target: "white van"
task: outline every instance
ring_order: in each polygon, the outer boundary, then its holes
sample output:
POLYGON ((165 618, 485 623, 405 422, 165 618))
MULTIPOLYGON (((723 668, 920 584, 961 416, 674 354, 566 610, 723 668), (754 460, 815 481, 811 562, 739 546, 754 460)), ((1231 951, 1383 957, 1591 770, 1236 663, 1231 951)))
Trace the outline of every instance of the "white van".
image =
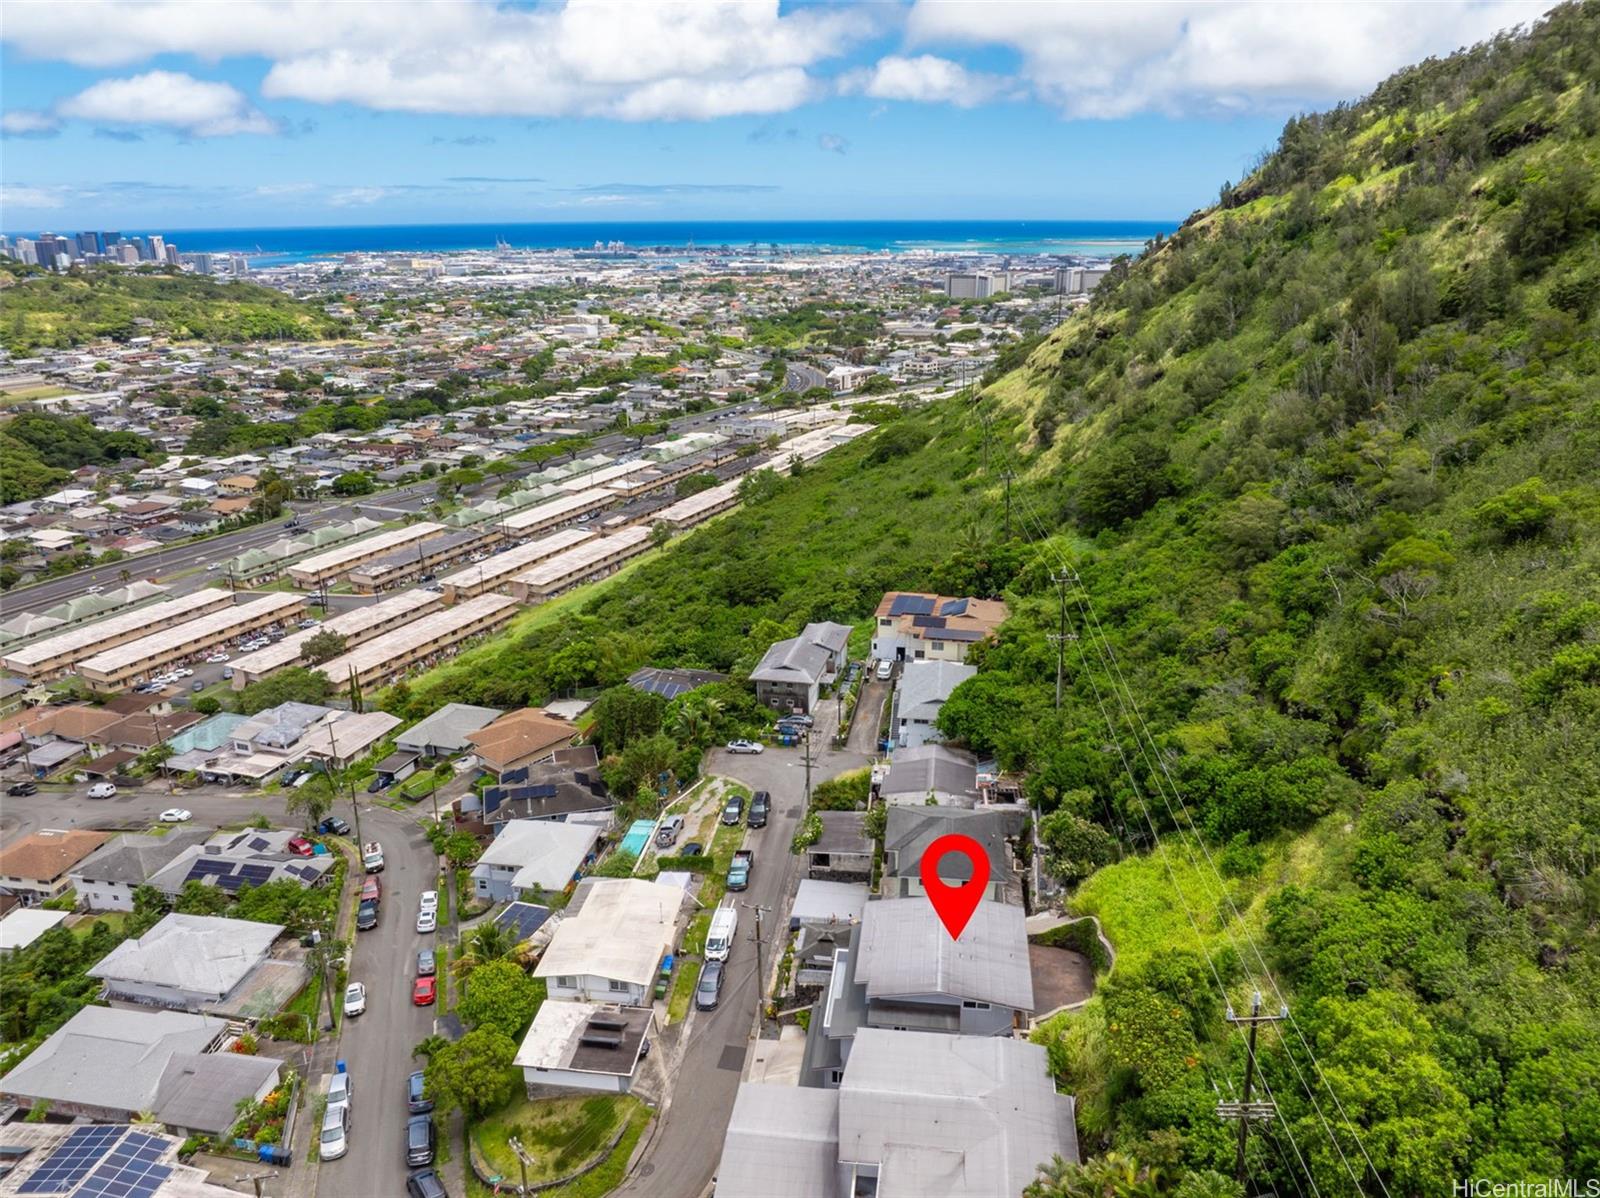
POLYGON ((730 954, 737 928, 737 910, 729 906, 718 908, 713 914, 705 945, 705 958, 710 961, 725 961, 730 954))

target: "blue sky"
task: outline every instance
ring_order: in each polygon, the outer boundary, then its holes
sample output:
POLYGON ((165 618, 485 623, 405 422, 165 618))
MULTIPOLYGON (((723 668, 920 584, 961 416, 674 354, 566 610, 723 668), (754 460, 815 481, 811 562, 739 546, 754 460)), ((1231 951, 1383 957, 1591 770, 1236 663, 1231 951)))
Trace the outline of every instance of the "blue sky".
POLYGON ((1174 219, 1207 202, 1275 137, 1288 113, 1359 95, 1397 67, 1534 18, 1546 6, 1511 0, 1420 4, 1036 3, 1003 0, 815 5, 587 0, 517 5, 238 0, 225 4, 168 0, 83 0, 70 6, 10 0, 0 35, 0 225, 10 230, 499 221, 766 218, 1174 219))

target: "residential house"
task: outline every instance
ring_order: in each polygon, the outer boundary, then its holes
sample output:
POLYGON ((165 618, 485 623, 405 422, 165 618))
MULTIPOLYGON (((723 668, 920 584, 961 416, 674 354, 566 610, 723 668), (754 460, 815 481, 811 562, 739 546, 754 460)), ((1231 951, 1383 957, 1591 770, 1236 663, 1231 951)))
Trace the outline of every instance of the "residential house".
POLYGON ((579 735, 577 726, 568 721, 552 717, 536 709, 524 708, 505 715, 466 736, 484 769, 503 781, 516 781, 517 770, 551 757, 557 749, 570 744, 579 735))
POLYGON ((980 799, 976 758, 970 753, 935 744, 926 744, 897 751, 888 766, 875 768, 873 787, 878 797, 889 805, 934 803, 972 808, 980 799))
POLYGON ((397 749, 418 753, 427 758, 447 757, 467 751, 470 747, 468 736, 497 720, 503 713, 500 709, 451 702, 396 736, 397 749))
POLYGON ((276 1088, 282 1076, 283 1062, 268 1056, 226 1052, 175 1052, 169 1057, 157 1087, 155 1103, 151 1110, 157 1120, 173 1134, 187 1137, 204 1136, 223 1138, 238 1120, 238 1104, 244 1101, 261 1102, 276 1088))
POLYGON ((103 996, 107 1001, 188 1011, 226 1009, 253 982, 254 976, 269 960, 272 946, 284 930, 284 926, 218 917, 170 913, 141 937, 124 941, 86 972, 104 983, 103 996))
POLYGON ((850 626, 828 622, 815 622, 806 625, 799 636, 773 643, 750 675, 758 701, 779 711, 809 713, 816 704, 821 687, 832 682, 846 662, 850 626))
POLYGON ((527 892, 561 893, 573 881, 601 838, 601 829, 590 824, 544 820, 515 819, 501 825, 496 836, 472 869, 475 897, 495 902, 512 901, 527 892))
POLYGON ((208 835, 206 829, 185 827, 171 830, 164 835, 132 833, 119 835, 89 855, 70 872, 70 880, 81 905, 92 911, 133 911, 133 893, 187 849, 205 842, 208 835))
POLYGON ((336 857, 328 852, 304 858, 288 851, 287 842, 297 834, 291 830, 267 830, 247 829, 237 832, 219 831, 203 844, 186 846, 169 864, 150 876, 148 884, 170 897, 175 897, 189 881, 198 881, 233 895, 246 884, 256 887, 275 881, 291 880, 302 886, 320 886, 332 871, 336 857))
POLYGON ((491 826, 513 820, 550 820, 585 823, 602 828, 609 827, 614 817, 614 805, 598 767, 598 755, 593 745, 557 749, 550 761, 533 765, 513 773, 519 781, 487 787, 482 796, 481 819, 491 826))
POLYGON ((9 1099, 28 1109, 47 1103, 51 1115, 125 1124, 150 1111, 163 1123, 163 1096, 184 1128, 224 1131, 236 1118, 236 1105, 242 1098, 263 1098, 276 1083, 281 1062, 266 1057, 242 1059, 258 1061, 254 1067, 240 1070, 231 1059, 241 1055, 217 1051, 233 1038, 224 1019, 182 1011, 151 1011, 87 1005, 0 1080, 0 1087, 9 1099), (210 1112, 196 1115, 191 1098, 201 1086, 209 1096, 210 1112))
POLYGON ((959 940, 950 936, 931 905, 923 901, 881 900, 867 903, 846 948, 836 949, 831 980, 809 1023, 801 1075, 802 1085, 835 1086, 845 1074, 857 1030, 865 1026, 968 1036, 1007 1036, 1023 1025, 1033 1010, 1033 986, 1022 908, 986 900, 978 903, 959 940))
MULTIPOLYGON (((1029 816, 1024 808, 971 809, 937 806, 895 805, 888 807, 885 828, 882 891, 888 897, 915 897, 924 894, 921 878, 922 860, 929 845, 945 835, 956 834, 970 838, 983 848, 989 865, 988 897, 996 901, 1022 905, 1022 880, 1015 866, 1012 843, 1025 834, 1029 816)), ((940 879, 948 885, 965 885, 972 877, 971 862, 961 854, 946 853, 936 865, 940 879)))
POLYGON ((17 906, 8 910, 0 920, 0 954, 20 951, 28 947, 46 932, 57 926, 67 918, 70 912, 17 906))
POLYGON ((865 829, 865 812, 825 811, 819 813, 822 829, 820 836, 807 850, 807 878, 847 882, 865 882, 871 878, 874 849, 873 841, 865 829))
POLYGON ((708 671, 698 670, 644 667, 634 672, 627 680, 627 684, 637 690, 660 695, 669 700, 703 686, 727 680, 727 675, 708 671))
POLYGON ((863 1028, 837 1091, 749 1081, 740 1086, 727 1129, 717 1176, 717 1198, 902 1198, 936 1194, 943 1198, 987 1198, 1019 1194, 1055 1156, 1074 1164, 1078 1159, 1073 1097, 1056 1093, 1044 1047, 1020 1040, 863 1028))
POLYGON ((23 906, 34 906, 59 896, 70 888, 70 873, 80 862, 109 839, 110 833, 76 829, 69 830, 47 829, 29 835, 0 851, 0 890, 16 896, 23 906))
POLYGON ((648 1005, 662 957, 672 950, 686 893, 679 888, 637 879, 587 878, 578 886, 534 973, 547 982, 549 998, 608 1002, 628 1006, 648 1005))
POLYGON ((971 645, 990 638, 1009 615, 1006 605, 998 600, 947 597, 927 593, 887 592, 876 609, 871 654, 875 660, 906 661, 929 659, 964 661, 971 645))
POLYGON ((939 711, 956 686, 977 674, 977 667, 960 662, 940 659, 908 660, 903 669, 895 691, 891 724, 896 744, 901 748, 915 747, 943 740, 936 723, 939 711))
POLYGON ((632 1088, 654 1023, 652 1007, 622 1006, 581 1001, 545 1002, 539 1007, 513 1062, 522 1069, 529 1098, 570 1090, 628 1094, 632 1088))

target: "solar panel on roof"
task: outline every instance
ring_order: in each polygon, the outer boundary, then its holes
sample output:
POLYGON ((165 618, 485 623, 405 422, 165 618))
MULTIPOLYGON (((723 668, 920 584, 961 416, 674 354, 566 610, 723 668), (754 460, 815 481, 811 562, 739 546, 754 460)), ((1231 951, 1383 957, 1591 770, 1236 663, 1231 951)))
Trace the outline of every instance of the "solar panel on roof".
POLYGON ((78 1190, 73 1198, 151 1198, 173 1172, 172 1166, 130 1156, 124 1162, 109 1158, 78 1190))
POLYGON ((966 613, 969 601, 964 598, 947 601, 940 610, 941 616, 958 616, 966 613))
POLYGON ((913 618, 913 626, 921 628, 943 628, 946 624, 944 617, 928 615, 918 615, 913 618))
POLYGON ((919 595, 899 595, 892 601, 889 615, 896 616, 908 614, 915 615, 928 615, 934 611, 934 600, 928 597, 919 595))
POLYGON ((527 782, 529 775, 528 767, 521 767, 501 774, 500 782, 504 785, 527 782))
POLYGON ((249 882, 253 885, 259 885, 271 879, 275 872, 275 867, 268 865, 260 865, 246 864, 239 867, 238 873, 241 879, 249 882))
POLYGON ((250 841, 248 847, 256 851, 268 851, 271 847, 271 842, 262 837, 256 837, 250 841))
POLYGON ((119 1125, 76 1128, 17 1188, 17 1193, 49 1194, 68 1191, 100 1163, 116 1140, 128 1128, 119 1125))

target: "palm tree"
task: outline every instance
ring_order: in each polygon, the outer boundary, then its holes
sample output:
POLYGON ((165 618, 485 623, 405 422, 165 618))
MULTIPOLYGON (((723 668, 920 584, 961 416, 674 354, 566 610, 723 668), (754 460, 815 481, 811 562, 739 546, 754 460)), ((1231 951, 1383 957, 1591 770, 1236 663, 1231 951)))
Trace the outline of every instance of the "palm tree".
POLYGON ((455 967, 459 975, 464 978, 477 966, 510 956, 517 947, 516 939, 509 929, 491 922, 478 925, 469 937, 455 967))

